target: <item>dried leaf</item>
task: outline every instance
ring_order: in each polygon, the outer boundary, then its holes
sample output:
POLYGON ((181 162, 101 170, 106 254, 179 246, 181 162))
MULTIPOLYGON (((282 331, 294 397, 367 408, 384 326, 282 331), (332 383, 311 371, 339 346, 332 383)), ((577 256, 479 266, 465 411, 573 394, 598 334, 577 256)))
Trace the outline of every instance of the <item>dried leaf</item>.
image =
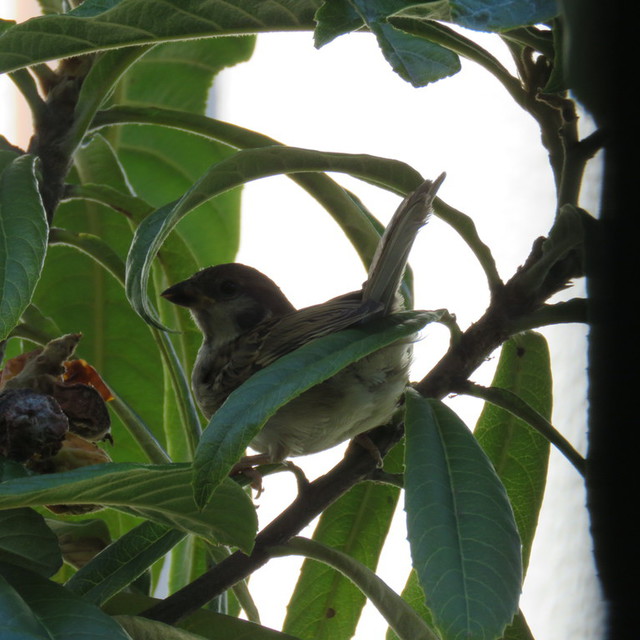
POLYGON ((97 390, 105 402, 113 400, 113 395, 94 367, 89 364, 83 359, 75 359, 64 363, 65 371, 63 376, 65 383, 70 384, 80 383, 91 386, 97 390))

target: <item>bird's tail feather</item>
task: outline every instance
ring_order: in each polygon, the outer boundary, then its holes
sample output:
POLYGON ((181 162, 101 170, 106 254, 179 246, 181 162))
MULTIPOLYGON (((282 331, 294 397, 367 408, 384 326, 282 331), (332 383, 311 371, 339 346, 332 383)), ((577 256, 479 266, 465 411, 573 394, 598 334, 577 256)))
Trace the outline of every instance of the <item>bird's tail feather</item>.
POLYGON ((384 304, 384 314, 389 313, 394 303, 395 297, 401 281, 411 248, 419 229, 427 222, 435 196, 447 174, 443 173, 434 181, 426 180, 403 200, 394 214, 379 243, 370 266, 367 280, 363 288, 363 300, 372 300, 384 304))

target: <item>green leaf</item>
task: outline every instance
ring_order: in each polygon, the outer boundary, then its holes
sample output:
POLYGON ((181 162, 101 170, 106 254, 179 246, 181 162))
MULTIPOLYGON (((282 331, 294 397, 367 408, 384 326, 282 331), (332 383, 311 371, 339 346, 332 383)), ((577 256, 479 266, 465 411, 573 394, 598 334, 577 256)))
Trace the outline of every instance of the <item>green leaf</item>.
MULTIPOLYGON (((350 2, 343 0, 332 2, 326 2, 316 14, 317 24, 315 35, 316 47, 322 46, 341 34, 366 26, 374 33, 384 57, 396 73, 416 87, 420 87, 456 73, 460 70, 460 61, 456 54, 440 45, 406 33, 394 27, 387 22, 387 17, 403 9, 404 5, 413 3, 361 0, 350 2)), ((440 3, 429 3, 429 7, 439 7, 440 3)))
MULTIPOLYGON (((180 621, 177 626, 184 630, 212 640, 300 640, 292 636, 238 618, 203 609, 201 609, 180 621)), ((151 607, 158 604, 160 600, 137 594, 120 594, 105 604, 104 609, 120 621, 122 615, 132 616, 138 614, 151 607)), ((159 636, 152 635, 148 640, 155 640, 159 636)), ((130 629, 125 620, 125 628, 130 629)))
POLYGON ((74 110, 74 121, 67 142, 69 155, 83 142, 96 111, 103 105, 114 90, 114 86, 124 72, 149 50, 149 47, 131 47, 112 51, 107 51, 94 58, 88 72, 83 81, 74 110))
POLYGON ((69 638, 76 640, 94 640, 101 638, 112 640, 130 640, 128 636, 116 622, 97 607, 84 601, 61 586, 42 577, 38 574, 10 565, 0 563, 0 574, 5 581, 5 589, 0 590, 0 613, 3 623, 9 630, 6 636, 3 630, 3 638, 11 639, 38 638, 54 640, 65 640, 69 638), (7 584, 11 586, 11 591, 7 588, 7 584))
MULTIPOLYGON (((193 41, 167 43, 157 46, 125 74, 117 89, 117 102, 121 105, 133 105, 151 110, 161 108, 180 109, 191 115, 199 115, 205 112, 213 79, 220 70, 248 59, 253 51, 254 37, 223 37, 193 41)), ((171 130, 155 124, 145 127, 125 126, 118 129, 113 141, 135 192, 157 208, 180 197, 203 173, 213 162, 231 154, 229 147, 216 141, 196 137, 184 130, 171 130)), ((195 257, 199 268, 218 262, 230 262, 235 256, 239 240, 239 191, 224 194, 202 205, 176 229, 195 257)))
MULTIPOLYGON (((305 559, 295 590, 287 607, 287 614, 283 630, 304 638, 335 640, 353 637, 363 607, 366 601, 364 594, 345 576, 328 565, 305 559)), ((347 554, 370 569, 375 570, 395 509, 399 495, 399 488, 389 485, 368 482, 358 484, 323 512, 314 532, 313 540, 347 554)), ((384 469, 392 474, 402 472, 403 448, 397 445, 384 459, 384 469)))
POLYGON ((86 0, 81 6, 68 14, 37 17, 9 28, 0 37, 0 74, 37 63, 108 49, 170 41, 196 39, 212 36, 241 35, 266 31, 313 29, 313 14, 319 6, 318 0, 282 0, 277 3, 265 3, 261 0, 235 0, 233 4, 220 0, 165 0, 160 4, 155 0, 122 0, 118 2, 106 2, 102 0, 86 0))
MULTIPOLYGON (((431 613, 426 604, 424 592, 421 586, 415 569, 412 569, 401 594, 402 599, 430 626, 434 625, 431 613)), ((387 632, 385 640, 399 640, 397 635, 391 627, 387 632)))
POLYGON ((35 173, 35 157, 28 155, 24 155, 14 159, 4 170, 0 177, 0 340, 4 340, 19 320, 21 315, 31 300, 42 269, 46 252, 48 227, 35 173))
POLYGON ((12 20, 10 20, 0 19, 0 34, 7 30, 16 24, 16 22, 12 20))
MULTIPOLYGON (((277 141, 263 135, 226 122, 183 111, 168 109, 142 109, 134 107, 113 107, 97 114, 94 125, 97 129, 121 124, 132 123, 148 125, 156 124, 172 128, 183 129, 195 134, 220 141, 241 149, 281 145, 277 141)), ((317 173, 295 173, 288 174, 291 179, 303 188, 323 206, 341 228, 358 253, 367 268, 377 246, 383 227, 366 209, 356 196, 346 190, 325 174, 317 173)), ((404 195, 419 185, 423 180, 419 173, 405 164, 405 175, 388 187, 404 195), (404 186, 398 189, 401 181, 404 186)), ((392 167, 389 167, 389 175, 393 175, 392 167)))
POLYGON ((7 640, 40 640, 49 640, 51 637, 44 626, 22 597, 0 573, 0 616, 2 620, 2 627, 3 637, 7 640))
POLYGON ((156 561, 162 557, 185 537, 185 532, 170 528, 147 520, 115 541, 71 577, 64 585, 72 592, 81 596, 87 601, 100 605, 136 579, 156 561))
POLYGON ((94 260, 101 265, 118 281, 124 285, 125 271, 124 261, 120 257, 111 247, 98 236, 89 233, 77 232, 66 229, 52 228, 50 235, 50 245, 61 245, 73 247, 79 251, 89 256, 94 260))
POLYGON ((320 48, 334 39, 339 36, 358 29, 364 26, 364 21, 358 12, 352 4, 346 0, 335 0, 332 2, 324 2, 315 15, 316 25, 314 36, 315 47, 320 48))
POLYGON ((217 485, 226 475, 264 423, 282 406, 306 390, 327 379, 349 364, 389 344, 413 334, 429 322, 438 321, 441 312, 412 312, 400 313, 319 338, 284 356, 252 376, 240 387, 231 393, 223 405, 214 415, 203 433, 194 461, 194 491, 197 504, 204 505, 217 485))
POLYGON ((131 636, 132 640, 202 640, 203 636, 194 634, 167 624, 141 617, 120 615, 115 618, 127 632, 131 636))
POLYGON ((436 626, 445 640, 461 637, 486 640, 500 637, 517 612, 522 578, 520 543, 512 510, 505 491, 490 462, 469 430, 449 408, 440 401, 426 399, 409 390, 406 395, 406 415, 405 506, 413 565, 417 572, 436 626))
POLYGON ((430 21, 438 20, 454 23, 460 26, 479 31, 504 31, 518 27, 548 22, 559 13, 557 0, 503 0, 499 2, 492 0, 442 0, 435 2, 412 2, 408 0, 376 0, 366 3, 367 11, 377 14, 379 20, 390 16, 430 21))
MULTIPOLYGON (((526 569, 534 537, 545 488, 550 446, 548 440, 531 427, 508 411, 486 402, 473 433, 493 464, 508 494, 514 513, 523 547, 523 564, 526 569)), ((552 382, 549 351, 545 338, 536 332, 526 332, 515 336, 503 344, 492 387, 505 389, 519 396, 545 418, 550 419, 552 404, 552 382)))
POLYGON ((24 508, 19 508, 0 512, 0 561, 20 566, 35 572, 45 577, 50 577, 61 567, 62 560, 57 537, 46 524, 43 517, 32 509, 24 508))
POLYGON ((406 194, 416 187, 414 170, 403 162, 359 154, 329 153, 290 147, 272 146, 262 148, 239 151, 232 156, 214 164, 180 199, 157 210, 143 221, 136 231, 127 259, 127 294, 132 306, 140 316, 153 325, 164 329, 147 297, 147 286, 153 259, 169 234, 185 215, 214 196, 251 180, 283 173, 330 171, 346 172, 380 186, 390 185, 406 194))
POLYGON ((415 87, 423 87, 430 83, 455 74, 461 69, 460 60, 455 53, 430 41, 415 37, 397 29, 387 22, 374 23, 370 26, 376 36, 380 47, 385 57, 395 72, 415 87))
POLYGON ((498 3, 493 0, 450 0, 451 10, 451 20, 461 26, 480 31, 502 31, 518 27, 547 22, 557 15, 559 11, 557 0, 504 0, 498 3))
MULTIPOLYGON (((425 602, 425 596, 420 584, 415 570, 412 570, 402 592, 402 597, 422 618, 428 625, 433 625, 432 616, 425 602)), ((501 638, 501 640, 534 640, 533 636, 528 628, 524 615, 519 611, 514 620, 507 628, 501 638)), ((389 629, 386 636, 386 640, 399 640, 397 634, 391 629, 389 629)))
POLYGON ((201 511, 194 503, 190 487, 191 468, 188 464, 148 465, 129 463, 112 463, 93 466, 66 472, 9 480, 3 483, 0 498, 0 509, 49 504, 99 504, 134 513, 163 525, 201 536, 213 542, 234 545, 246 551, 251 549, 257 527, 255 511, 250 499, 237 483, 227 479, 217 488, 208 506, 201 511))
MULTIPOLYGON (((54 239, 66 244, 55 244, 50 247, 40 281, 34 295, 34 303, 45 317, 51 318, 63 333, 81 332, 83 336, 76 354, 96 368, 109 387, 151 427, 156 438, 162 442, 163 415, 161 398, 164 390, 161 361, 156 343, 147 325, 140 320, 128 304, 122 284, 113 276, 122 276, 122 266, 132 237, 131 222, 126 215, 94 201, 71 200, 61 203, 56 212, 56 227, 64 230, 53 234, 54 239)), ((76 167, 70 178, 74 182, 100 183, 124 194, 128 193, 127 179, 112 148, 102 136, 96 135, 76 152, 76 167)), ((117 461, 141 459, 142 453, 134 438, 118 419, 113 419, 112 429, 115 445, 110 450, 110 456, 117 461)), ((113 531, 116 537, 121 531, 119 524, 113 531)))
POLYGON ((291 553, 299 554, 329 564, 340 571, 356 584, 367 596, 402 640, 439 640, 437 636, 411 608, 372 571, 346 554, 340 551, 314 541, 299 537, 295 537, 280 548, 280 553, 284 555, 291 553))

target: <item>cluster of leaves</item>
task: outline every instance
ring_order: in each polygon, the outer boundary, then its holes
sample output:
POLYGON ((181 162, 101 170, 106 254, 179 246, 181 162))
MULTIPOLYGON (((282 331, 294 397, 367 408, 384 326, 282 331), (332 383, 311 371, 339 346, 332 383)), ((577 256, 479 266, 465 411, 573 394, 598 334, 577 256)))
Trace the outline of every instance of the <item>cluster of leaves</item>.
POLYGON ((26 152, 0 139, 0 335, 9 356, 22 351, 22 340, 43 344, 62 333, 83 332, 81 355, 100 372, 113 392, 113 463, 46 475, 33 474, 14 461, 3 459, 0 495, 0 601, 3 637, 108 637, 347 638, 352 635, 367 596, 390 623, 389 638, 530 638, 517 604, 544 489, 550 441, 563 450, 580 471, 583 461, 550 425, 551 393, 550 363, 544 338, 529 330, 544 324, 584 320, 582 301, 546 305, 546 299, 582 273, 581 248, 586 214, 576 206, 584 166, 599 145, 596 137, 579 141, 575 113, 563 86, 561 30, 554 1, 492 3, 484 0, 415 3, 355 0, 233 0, 86 0, 82 3, 42 0, 44 15, 21 24, 0 23, 0 72, 8 73, 32 108, 36 134, 26 152), (417 171, 399 160, 286 147, 265 135, 205 116, 208 89, 216 73, 251 56, 254 33, 314 29, 317 47, 353 30, 371 30, 393 70, 417 87, 458 72, 460 55, 483 65, 540 125, 558 191, 558 215, 548 238, 539 240, 519 271, 505 284, 469 217, 437 199, 434 210, 468 242, 487 278, 493 301, 484 316, 464 333, 447 312, 413 312, 323 338, 278 361, 235 392, 203 431, 187 381, 199 339, 184 314, 160 305, 157 292, 204 266, 233 260, 238 245, 239 189, 248 180, 285 173, 326 208, 367 264, 375 249, 381 227, 358 199, 322 172, 343 172, 404 196, 423 182, 417 171), (227 473, 254 434, 278 407, 343 366, 436 320, 452 328, 451 348, 432 372, 406 394, 404 424, 383 427, 371 436, 386 458, 380 471, 367 452, 353 450, 260 533, 250 495, 227 473), (262 627, 244 579, 274 555, 306 555, 282 634, 262 627), (401 596, 394 594, 373 572, 403 488, 414 569, 401 596), (514 55, 521 78, 515 78, 492 56, 445 22, 499 33, 514 55), (450 392, 474 394, 489 400, 473 434, 440 399, 450 392), (100 504, 107 508, 88 520, 65 522, 43 515, 43 504, 100 504), (484 389, 467 381, 474 369, 500 344, 503 348, 493 386, 484 389), (162 602, 150 598, 163 570, 171 596, 162 602), (321 513, 313 541, 296 537, 301 528, 321 513), (46 62, 63 60, 55 70, 46 62))

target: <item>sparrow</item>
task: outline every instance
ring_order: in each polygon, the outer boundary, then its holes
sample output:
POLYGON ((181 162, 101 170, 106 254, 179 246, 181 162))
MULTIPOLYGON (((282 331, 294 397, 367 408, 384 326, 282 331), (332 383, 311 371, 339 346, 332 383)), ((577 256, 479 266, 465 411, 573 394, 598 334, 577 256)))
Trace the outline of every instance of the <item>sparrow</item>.
MULTIPOLYGON (((399 290, 411 247, 419 230, 427 222, 435 195, 445 177, 444 173, 433 182, 427 180, 403 200, 380 240, 362 289, 342 295, 320 304, 297 310, 272 279, 252 267, 237 263, 220 264, 206 268, 163 291, 161 295, 174 304, 188 308, 203 337, 192 372, 192 386, 196 400, 204 416, 209 419, 232 392, 257 371, 312 340, 402 309, 404 305, 399 290)), ((408 382, 413 337, 393 343, 351 364, 327 380, 311 388, 279 409, 250 443, 260 462, 280 462, 288 458, 322 451, 388 422, 395 410, 408 382)))

